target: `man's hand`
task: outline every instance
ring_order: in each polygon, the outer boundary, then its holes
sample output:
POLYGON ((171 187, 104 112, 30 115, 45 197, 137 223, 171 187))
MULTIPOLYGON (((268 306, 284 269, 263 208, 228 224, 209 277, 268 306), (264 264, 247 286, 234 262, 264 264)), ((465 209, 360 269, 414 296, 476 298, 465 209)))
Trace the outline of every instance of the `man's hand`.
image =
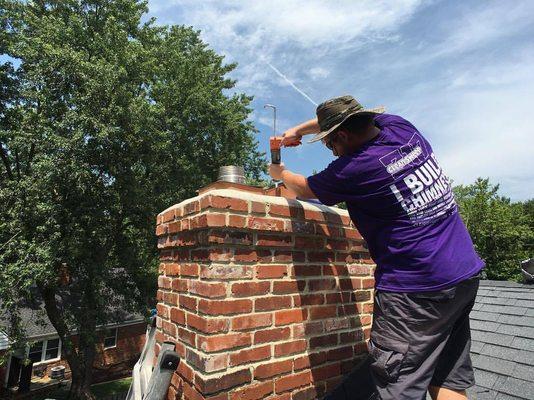
POLYGON ((270 164, 269 167, 268 171, 271 176, 274 180, 282 180, 282 173, 285 169, 285 167, 283 163, 279 164, 270 164))
POLYGON ((294 127, 289 129, 284 132, 282 136, 283 136, 281 144, 283 146, 292 146, 299 145, 301 142, 302 136, 303 135, 298 132, 297 128, 294 127))

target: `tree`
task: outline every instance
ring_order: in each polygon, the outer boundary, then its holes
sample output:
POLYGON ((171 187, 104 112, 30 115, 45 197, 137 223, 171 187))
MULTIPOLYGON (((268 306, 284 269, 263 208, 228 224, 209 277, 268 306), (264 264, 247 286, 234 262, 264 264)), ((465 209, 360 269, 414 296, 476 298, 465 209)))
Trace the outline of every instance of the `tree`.
POLYGON ((499 185, 492 185, 488 179, 479 178, 475 183, 467 186, 459 185, 454 188, 455 196, 458 203, 460 212, 473 240, 476 250, 486 263, 486 272, 489 279, 507 280, 506 279, 519 280, 521 276, 518 262, 532 256, 532 245, 534 238, 532 213, 528 215, 525 211, 526 205, 519 203, 512 203, 510 199, 499 195, 499 185))
POLYGON ((266 169, 265 155, 257 151, 254 128, 248 119, 251 97, 232 92, 236 82, 225 76, 236 66, 227 64, 199 38, 199 32, 184 26, 156 26, 153 19, 141 24, 141 18, 147 10, 146 1, 126 0, 80 0, 44 1, 0 0, 1 52, 21 62, 17 69, 5 63, 0 71, 0 147, 0 297, 4 310, 10 314, 13 322, 11 337, 18 338, 23 329, 17 319, 17 311, 27 299, 38 298, 44 301, 47 316, 59 334, 64 354, 72 371, 71 398, 91 399, 92 366, 96 355, 97 326, 111 320, 110 305, 129 311, 139 311, 149 306, 155 294, 156 250, 154 235, 155 214, 174 203, 195 195, 196 189, 215 180, 219 166, 231 164, 244 165, 248 179, 257 180, 266 169), (75 347, 70 337, 75 329, 80 342, 75 347))

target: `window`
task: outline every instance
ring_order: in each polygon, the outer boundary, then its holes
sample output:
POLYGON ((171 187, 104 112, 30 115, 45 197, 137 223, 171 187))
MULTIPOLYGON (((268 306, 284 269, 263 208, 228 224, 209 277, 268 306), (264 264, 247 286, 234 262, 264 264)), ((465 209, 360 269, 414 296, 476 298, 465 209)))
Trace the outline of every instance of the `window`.
POLYGON ((32 345, 29 350, 29 354, 28 357, 31 361, 35 363, 40 362, 42 361, 44 342, 40 341, 42 342, 37 342, 32 345))
POLYGON ((60 358, 60 349, 61 347, 59 337, 54 339, 50 339, 37 342, 31 345, 29 349, 28 358, 34 363, 38 363, 51 360, 55 360, 60 358))
POLYGON ((49 360, 58 358, 59 354, 59 339, 55 339, 51 340, 48 340, 46 346, 45 356, 44 358, 45 360, 49 360))
POLYGON ((104 349, 106 349, 116 347, 117 341, 117 328, 113 328, 115 329, 108 329, 105 331, 104 342, 104 349))

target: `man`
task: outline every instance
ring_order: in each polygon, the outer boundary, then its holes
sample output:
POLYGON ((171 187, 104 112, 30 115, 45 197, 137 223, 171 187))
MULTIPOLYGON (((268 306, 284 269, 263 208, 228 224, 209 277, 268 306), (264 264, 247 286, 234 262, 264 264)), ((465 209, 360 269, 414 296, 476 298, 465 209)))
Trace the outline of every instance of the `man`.
POLYGON ((283 165, 270 165, 269 171, 273 179, 281 180, 301 198, 317 198, 328 207, 345 201, 351 219, 367 242, 370 253, 377 265, 375 276, 376 285, 373 321, 369 345, 372 379, 382 400, 420 400, 425 398, 427 389, 434 400, 467 399, 465 389, 475 384, 470 357, 470 337, 469 316, 478 288, 479 272, 485 266, 474 250, 471 239, 459 215, 449 182, 438 163, 429 143, 411 123, 398 116, 385 114, 383 109, 364 109, 352 96, 343 96, 326 101, 317 107, 317 117, 284 132, 282 145, 296 143, 306 134, 318 132, 309 142, 321 141, 338 157, 325 170, 307 178, 285 169, 283 165))

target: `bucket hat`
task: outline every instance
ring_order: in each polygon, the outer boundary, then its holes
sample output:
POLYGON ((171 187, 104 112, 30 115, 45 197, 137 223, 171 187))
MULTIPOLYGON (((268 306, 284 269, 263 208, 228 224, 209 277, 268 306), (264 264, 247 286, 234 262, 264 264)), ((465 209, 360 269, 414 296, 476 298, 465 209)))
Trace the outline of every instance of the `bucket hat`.
POLYGON ((320 104, 316 110, 317 117, 320 128, 320 132, 315 135, 308 143, 312 143, 322 139, 335 130, 348 119, 356 115, 380 114, 385 112, 385 107, 380 107, 368 109, 364 108, 359 102, 349 95, 342 96, 330 99, 320 104))

